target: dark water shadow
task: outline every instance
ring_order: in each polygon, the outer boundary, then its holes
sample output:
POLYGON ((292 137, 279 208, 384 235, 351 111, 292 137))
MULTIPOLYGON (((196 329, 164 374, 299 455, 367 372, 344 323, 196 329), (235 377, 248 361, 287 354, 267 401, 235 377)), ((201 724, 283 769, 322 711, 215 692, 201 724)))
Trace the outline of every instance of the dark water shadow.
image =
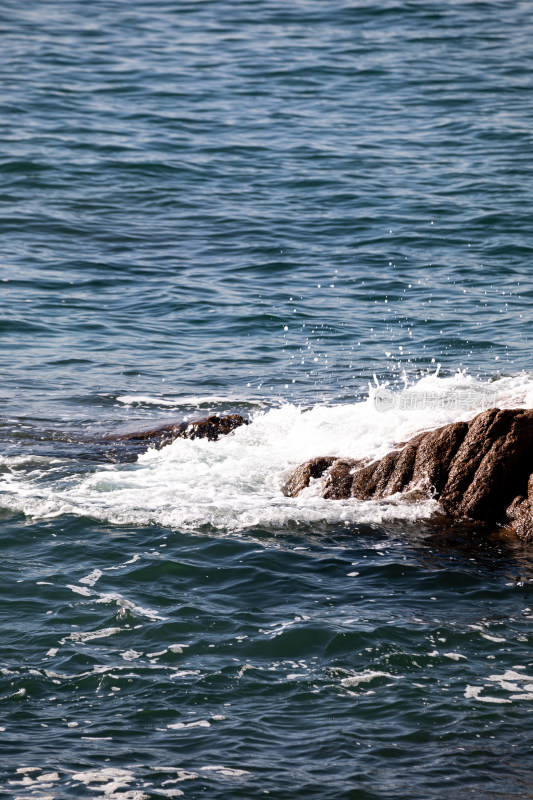
MULTIPOLYGON (((436 514, 431 519, 412 522, 399 521, 388 525, 371 524, 329 527, 325 524, 321 532, 316 525, 307 532, 307 540, 317 546, 344 549, 348 552, 354 549, 382 547, 392 559, 396 552, 401 560, 406 556, 413 560, 420 566, 432 570, 446 569, 451 567, 469 572, 500 573, 517 583, 533 583, 533 545, 520 541, 509 527, 495 525, 490 526, 466 520, 455 520, 443 514, 436 514)), ((302 526, 298 526, 300 535, 305 535, 302 526)))
POLYGON ((25 419, 17 421, 0 420, 0 448, 5 455, 14 456, 30 455, 47 458, 77 460, 99 463, 131 463, 136 461, 138 457, 152 447, 159 448, 171 442, 192 423, 205 419, 205 415, 198 414, 193 416, 174 417, 120 425, 113 423, 95 429, 92 425, 90 431, 57 429, 50 426, 49 419, 44 426, 37 419, 25 419))

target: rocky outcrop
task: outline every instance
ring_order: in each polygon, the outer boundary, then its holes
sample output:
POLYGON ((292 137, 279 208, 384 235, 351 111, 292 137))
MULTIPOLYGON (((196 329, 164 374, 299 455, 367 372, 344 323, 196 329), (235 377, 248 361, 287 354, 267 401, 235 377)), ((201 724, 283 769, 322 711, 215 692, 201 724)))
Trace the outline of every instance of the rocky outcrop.
POLYGON ((224 416, 218 416, 214 415, 189 422, 170 423, 146 430, 119 434, 111 434, 101 438, 99 444, 110 444, 106 452, 106 459, 114 461, 124 461, 133 460, 148 447, 159 449, 171 443, 178 438, 189 439, 204 438, 215 442, 220 436, 229 434, 238 427, 249 424, 247 420, 238 413, 224 416))
POLYGON ((248 424, 247 420, 237 413, 221 417, 214 415, 190 422, 171 423, 147 430, 130 433, 109 435, 105 437, 107 441, 143 441, 159 449, 178 438, 185 438, 189 439, 206 438, 214 442, 221 436, 229 433, 239 426, 248 424))
POLYGON ((363 500, 384 498, 398 492, 421 490, 437 499, 445 512, 451 516, 492 524, 510 523, 517 535, 524 540, 533 542, 533 410, 511 409, 489 409, 468 422, 453 423, 432 431, 421 433, 377 461, 367 464, 344 458, 328 457, 316 458, 298 467, 285 486, 285 494, 294 497, 313 479, 322 478, 322 497, 334 499, 353 498, 363 500))

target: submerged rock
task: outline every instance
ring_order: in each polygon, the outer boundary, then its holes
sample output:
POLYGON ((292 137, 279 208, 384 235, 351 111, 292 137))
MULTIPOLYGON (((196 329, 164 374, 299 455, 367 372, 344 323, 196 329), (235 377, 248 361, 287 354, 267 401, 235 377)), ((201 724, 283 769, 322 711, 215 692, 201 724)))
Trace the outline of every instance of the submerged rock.
POLYGON ((322 497, 334 499, 380 499, 396 493, 418 489, 437 499, 446 513, 451 516, 492 524, 510 523, 518 537, 526 541, 533 541, 533 410, 511 409, 491 409, 479 414, 469 422, 453 423, 432 431, 420 433, 379 460, 365 465, 351 459, 331 457, 316 458, 297 468, 283 489, 288 496, 295 497, 313 479, 322 478, 322 497))
POLYGON ((152 429, 122 434, 112 434, 105 437, 109 441, 147 441, 159 448, 172 442, 177 438, 186 438, 191 439, 206 438, 212 441, 217 440, 220 435, 225 435, 241 425, 249 423, 239 413, 220 417, 215 415, 190 422, 170 423, 152 429))
POLYGON ((147 447, 154 447, 158 450, 179 438, 190 439, 206 438, 211 441, 216 441, 220 436, 228 434, 242 425, 248 425, 248 421, 238 413, 224 416, 218 416, 214 415, 189 422, 170 423, 146 430, 120 434, 108 434, 99 441, 103 443, 115 443, 119 450, 111 448, 106 456, 112 460, 129 460, 136 458, 136 454, 147 447))

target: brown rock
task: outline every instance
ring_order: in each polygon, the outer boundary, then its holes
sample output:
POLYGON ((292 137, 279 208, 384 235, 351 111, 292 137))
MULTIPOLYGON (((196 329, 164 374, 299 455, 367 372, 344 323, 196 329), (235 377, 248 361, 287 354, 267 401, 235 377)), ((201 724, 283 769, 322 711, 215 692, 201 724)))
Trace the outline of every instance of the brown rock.
POLYGON ((346 459, 336 458, 323 481, 323 497, 331 499, 341 499, 350 494, 351 488, 353 481, 354 472, 362 466, 362 462, 355 461, 352 459, 346 459))
POLYGON ((298 468, 288 484, 293 487, 290 496, 294 496, 314 477, 322 477, 322 497, 334 499, 356 498, 362 500, 385 497, 395 493, 420 489, 439 500, 443 508, 449 515, 494 524, 509 521, 520 538, 533 541, 533 410, 511 410, 491 409, 478 415, 469 422, 460 422, 419 434, 398 449, 389 453, 379 460, 366 466, 347 458, 314 459, 298 468))
POLYGON ((211 441, 217 440, 221 435, 225 435, 242 425, 247 425, 248 421, 239 414, 234 414, 220 417, 215 415, 190 422, 170 423, 148 430, 122 434, 112 434, 105 437, 105 441, 116 442, 144 442, 159 449, 178 438, 194 439, 199 438, 206 438, 211 441))
POLYGON ((309 486, 311 479, 321 478, 324 473, 335 461, 335 457, 319 457, 306 462, 296 469, 288 481, 282 488, 283 493, 289 497, 296 497, 305 487, 309 486))
POLYGON ((533 469, 533 411, 493 409, 475 417, 469 425, 468 432, 452 463, 447 482, 439 498, 444 509, 456 515, 492 522, 501 520, 506 509, 518 495, 526 495, 529 477, 533 469))
POLYGON ((528 495, 525 499, 522 495, 517 497, 506 510, 506 515, 510 522, 512 527, 520 538, 529 542, 533 541, 533 475, 529 477, 528 488, 528 495))
POLYGON ((351 490, 347 497, 353 497, 362 500, 366 500, 376 495, 378 485, 383 486, 395 468, 399 455, 399 451, 393 451, 378 461, 370 464, 355 472, 353 476, 351 490))
POLYGON ((413 483, 434 491, 438 496, 447 482, 451 463, 466 435, 468 428, 468 422, 457 422, 424 434, 417 449, 412 479, 413 483))
POLYGON ((242 425, 248 425, 248 421, 239 414, 226 415, 228 416, 219 417, 214 415, 194 422, 188 423, 186 428, 181 434, 181 438, 195 439, 198 438, 206 438, 211 441, 215 441, 222 435, 226 435, 242 425))

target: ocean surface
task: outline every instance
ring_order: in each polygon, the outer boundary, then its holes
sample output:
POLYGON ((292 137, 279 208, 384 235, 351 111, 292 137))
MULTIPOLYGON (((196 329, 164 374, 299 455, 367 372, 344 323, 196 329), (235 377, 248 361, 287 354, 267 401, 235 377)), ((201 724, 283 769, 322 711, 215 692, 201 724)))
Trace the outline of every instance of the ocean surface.
POLYGON ((2 552, 0 602, 0 796, 22 800, 201 798, 213 800, 432 800, 533 798, 533 549, 507 534, 444 521, 435 500, 324 501, 314 484, 295 500, 280 491, 293 467, 316 454, 376 458, 413 434, 494 407, 533 407, 533 93, 533 3, 490 0, 197 0, 186 2, 139 0, 3 0, 0 9, 0 515, 2 552), (218 442, 184 440, 117 461, 102 436, 235 411, 251 422, 218 442))

